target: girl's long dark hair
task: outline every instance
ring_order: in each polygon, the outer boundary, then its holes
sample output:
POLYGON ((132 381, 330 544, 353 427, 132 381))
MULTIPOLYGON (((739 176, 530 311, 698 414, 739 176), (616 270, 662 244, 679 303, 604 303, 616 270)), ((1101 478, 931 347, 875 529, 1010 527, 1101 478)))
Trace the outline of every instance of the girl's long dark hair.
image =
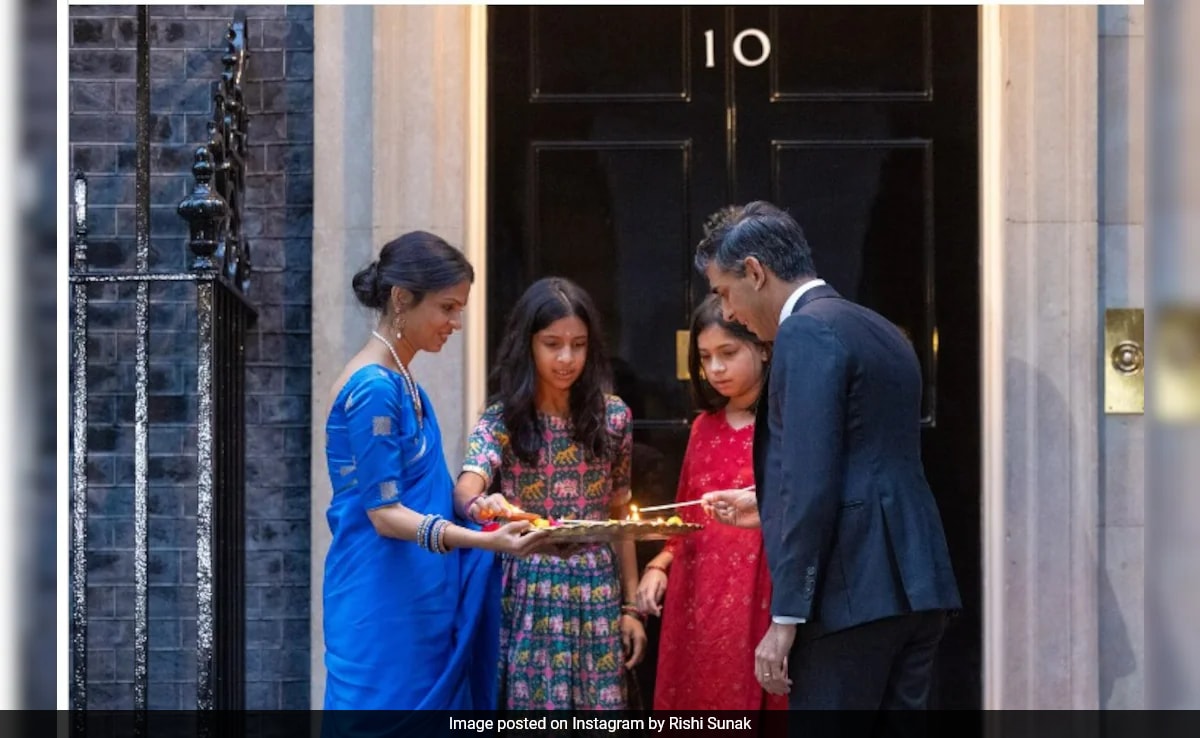
POLYGON ((548 276, 536 282, 525 291, 511 312, 492 374, 492 383, 496 390, 490 401, 503 403, 502 415, 514 453, 525 463, 536 463, 542 432, 536 405, 538 378, 532 347, 534 335, 559 319, 576 316, 584 323, 588 331, 588 346, 585 364, 580 376, 571 387, 569 397, 570 418, 575 442, 598 459, 607 459, 611 452, 606 420, 606 396, 612 389, 612 375, 597 311, 588 293, 568 279, 548 276))
POLYGON ((690 328, 688 362, 693 400, 702 411, 711 412, 724 408, 730 399, 718 393, 703 376, 698 343, 699 334, 711 326, 719 326, 728 332, 736 339, 769 351, 770 347, 762 341, 742 324, 724 320, 719 297, 711 293, 694 309, 690 328))

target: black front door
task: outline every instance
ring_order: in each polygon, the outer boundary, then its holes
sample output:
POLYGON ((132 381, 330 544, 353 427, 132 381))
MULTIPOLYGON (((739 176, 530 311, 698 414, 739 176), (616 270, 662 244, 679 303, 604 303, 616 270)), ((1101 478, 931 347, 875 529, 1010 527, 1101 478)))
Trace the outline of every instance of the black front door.
MULTIPOLYGON (((539 277, 554 273, 574 279, 592 294, 603 316, 620 392, 635 416, 634 498, 641 506, 672 501, 693 410, 677 359, 677 335, 708 284, 691 266, 704 218, 723 205, 765 198, 791 211, 807 232, 820 274, 845 296, 876 309, 906 330, 918 349, 925 375, 925 463, 943 515, 967 611, 948 630, 937 667, 936 706, 974 708, 981 704, 977 144, 976 9, 972 7, 489 7, 489 351, 493 354, 509 310, 523 289, 539 277)), ((656 627, 651 626, 651 655, 638 673, 645 704, 652 702, 656 627)), ((658 549, 642 543, 643 564, 658 549)))

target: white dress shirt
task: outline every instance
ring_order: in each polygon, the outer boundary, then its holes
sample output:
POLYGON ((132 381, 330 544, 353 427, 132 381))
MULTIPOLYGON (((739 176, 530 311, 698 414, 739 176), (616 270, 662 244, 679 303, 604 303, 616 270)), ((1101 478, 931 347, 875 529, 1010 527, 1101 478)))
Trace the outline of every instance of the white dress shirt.
MULTIPOLYGON (((823 279, 814 279, 805 283, 796 289, 789 297, 782 309, 779 318, 780 325, 792 312, 796 304, 802 295, 812 288, 827 284, 823 279)), ((772 622, 780 624, 790 624, 792 625, 804 623, 805 619, 796 617, 779 615, 772 615, 772 622)))
POLYGON ((809 290, 827 284, 824 280, 819 278, 810 280, 799 287, 789 296, 782 309, 779 318, 780 324, 791 314, 800 297, 809 290))

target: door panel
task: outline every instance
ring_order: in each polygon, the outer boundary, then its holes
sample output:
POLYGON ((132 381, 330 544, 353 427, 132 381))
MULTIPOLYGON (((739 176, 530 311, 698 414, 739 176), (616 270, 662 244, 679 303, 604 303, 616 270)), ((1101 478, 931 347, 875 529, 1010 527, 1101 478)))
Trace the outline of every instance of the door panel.
POLYGON ((600 6, 556 7, 529 8, 530 89, 532 101, 608 103, 622 101, 683 101, 690 95, 689 12, 688 8, 623 8, 618 17, 612 8, 600 6))
MULTIPOLYGON (((686 329, 691 308, 709 289, 691 263, 705 217, 726 204, 766 198, 792 211, 810 239, 819 272, 843 294, 879 311, 909 333, 924 372, 924 460, 943 516, 967 611, 948 631, 939 657, 936 706, 977 708, 981 702, 978 300, 976 81, 976 9, 972 7, 490 7, 489 11, 489 348, 493 357, 508 311, 526 285, 549 273, 573 278, 592 293, 602 314, 620 393, 634 412, 634 496, 641 506, 672 501, 693 411, 685 382, 676 377, 675 331, 686 329)), ((647 706, 653 695, 657 623, 651 623, 651 654, 638 674, 647 706)), ((643 565, 660 547, 643 543, 638 554, 643 565)))
MULTIPOLYGON (((771 100, 785 102, 828 100, 896 100, 927 99, 932 89, 931 8, 916 6, 879 6, 865 12, 862 8, 831 6, 772 7, 767 11, 769 38, 780 40, 770 59, 771 100)), ((744 18, 746 10, 737 9, 738 20, 757 21, 754 17, 744 18)))

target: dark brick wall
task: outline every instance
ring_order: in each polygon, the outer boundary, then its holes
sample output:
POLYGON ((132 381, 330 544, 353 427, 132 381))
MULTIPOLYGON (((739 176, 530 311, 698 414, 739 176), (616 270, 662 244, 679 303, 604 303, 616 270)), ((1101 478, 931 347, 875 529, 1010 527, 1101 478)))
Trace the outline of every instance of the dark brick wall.
MULTIPOLYGON (((246 707, 258 709, 308 708, 312 151, 313 129, 313 19, 311 6, 246 6, 250 56, 244 87, 250 116, 246 222, 255 270, 251 296, 260 318, 247 340, 246 707)), ((194 288, 188 285, 157 285, 151 288, 150 389, 150 708, 186 710, 195 706, 196 660, 195 534, 196 350, 194 288)), ((89 338, 89 705, 94 708, 130 708, 133 700, 133 466, 134 286, 92 287, 89 338)), ((90 176, 90 269, 132 269, 135 256, 134 212, 136 6, 71 6, 69 67, 70 163, 90 176)), ((188 264, 187 227, 175 209, 194 184, 190 169, 194 148, 206 140, 205 126, 212 113, 211 88, 220 75, 225 32, 236 6, 151 6, 151 269, 176 270, 188 264)))

